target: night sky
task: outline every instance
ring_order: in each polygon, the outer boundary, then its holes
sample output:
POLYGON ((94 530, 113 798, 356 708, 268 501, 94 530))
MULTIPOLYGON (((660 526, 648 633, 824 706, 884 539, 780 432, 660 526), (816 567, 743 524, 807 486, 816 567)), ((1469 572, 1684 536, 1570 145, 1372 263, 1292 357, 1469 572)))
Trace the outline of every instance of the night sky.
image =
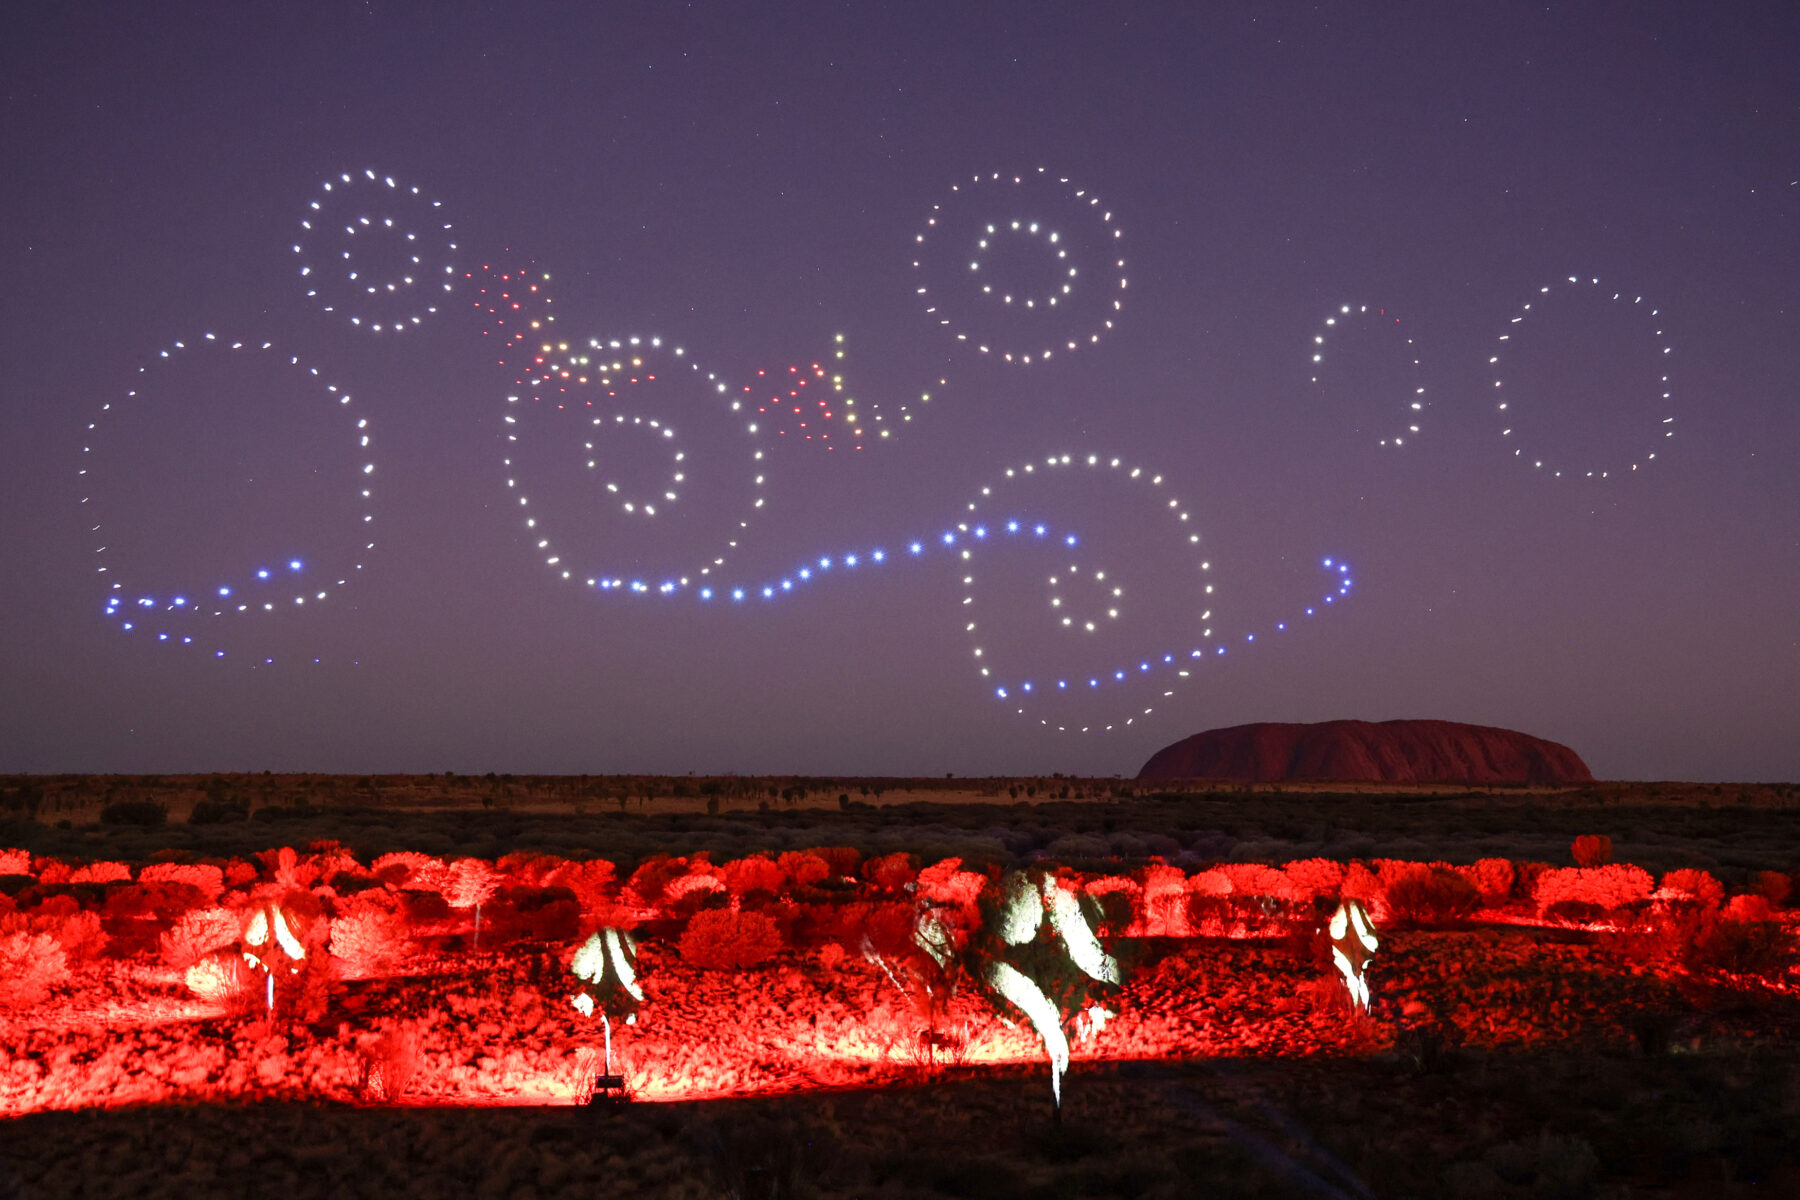
POLYGON ((1511 727, 1572 745, 1603 778, 1800 779, 1800 13, 1791 5, 938 5, 30 5, 1 39, 0 770, 1130 775, 1159 746, 1201 729, 1247 722, 1430 717, 1511 727))

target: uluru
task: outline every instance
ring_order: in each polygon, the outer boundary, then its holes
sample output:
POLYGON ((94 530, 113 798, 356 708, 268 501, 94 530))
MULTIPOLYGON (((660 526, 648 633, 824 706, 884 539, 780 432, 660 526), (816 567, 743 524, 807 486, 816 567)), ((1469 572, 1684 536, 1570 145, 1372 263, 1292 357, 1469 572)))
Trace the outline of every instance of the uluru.
POLYGON ((1315 781, 1330 782, 1517 784, 1537 785, 1592 782, 1593 776, 1579 755, 1564 745, 1511 730, 1439 720, 1333 721, 1314 723, 1255 723, 1201 732, 1158 750, 1140 769, 1137 779, 1212 779, 1245 782, 1315 781))

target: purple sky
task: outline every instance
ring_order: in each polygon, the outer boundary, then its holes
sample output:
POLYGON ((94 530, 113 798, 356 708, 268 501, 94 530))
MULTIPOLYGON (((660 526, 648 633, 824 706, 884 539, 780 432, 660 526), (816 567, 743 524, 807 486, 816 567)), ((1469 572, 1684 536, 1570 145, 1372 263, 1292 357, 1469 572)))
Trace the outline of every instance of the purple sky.
POLYGON ((1569 744, 1606 778, 1800 779, 1800 77, 1800 17, 1790 5, 934 5, 323 5, 31 6, 4 38, 0 464, 0 771, 1131 773, 1158 747, 1200 729, 1261 720, 1432 717, 1512 727, 1569 744), (681 359, 590 353, 590 380, 554 397, 502 367, 467 271, 530 260, 547 274, 557 340, 661 338, 681 359), (731 413, 774 374, 818 365, 847 379, 826 417, 731 413), (387 217, 420 233, 421 280, 396 301, 352 290, 405 267, 387 217), (400 335, 366 324, 421 313, 400 335), (421 299, 447 263, 454 290, 421 299))

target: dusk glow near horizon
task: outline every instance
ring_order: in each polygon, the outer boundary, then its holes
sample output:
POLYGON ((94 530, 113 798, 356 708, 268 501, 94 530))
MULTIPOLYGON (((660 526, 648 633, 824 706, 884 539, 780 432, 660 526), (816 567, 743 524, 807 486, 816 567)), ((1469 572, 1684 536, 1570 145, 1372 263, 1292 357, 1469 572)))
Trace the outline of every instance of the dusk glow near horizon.
POLYGON ((273 770, 563 773, 1132 774, 1152 750, 1196 731, 1257 721, 1436 718, 1514 728, 1575 747, 1601 778, 1800 779, 1800 88, 1789 66, 1800 17, 1706 18, 1673 5, 1621 13, 1003 8, 570 11, 547 23, 475 9, 421 19, 398 9, 119 18, 43 9, 10 46, 6 436, 0 772, 273 770))

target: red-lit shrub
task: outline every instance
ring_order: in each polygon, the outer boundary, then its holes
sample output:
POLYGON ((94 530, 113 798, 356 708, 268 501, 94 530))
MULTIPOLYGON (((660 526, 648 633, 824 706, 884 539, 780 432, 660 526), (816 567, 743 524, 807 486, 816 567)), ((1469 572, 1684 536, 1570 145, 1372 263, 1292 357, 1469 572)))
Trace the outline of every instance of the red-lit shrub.
POLYGON ((110 921, 156 921, 163 923, 173 921, 188 910, 206 905, 210 899, 198 888, 187 883, 151 881, 128 885, 110 890, 103 909, 110 921))
POLYGON ((70 977, 66 954, 61 944, 51 935, 18 930, 0 933, 0 1009, 29 1007, 45 1000, 52 988, 65 982, 70 977))
POLYGON ((235 944, 241 935, 243 919, 239 913, 217 906, 194 908, 182 915, 158 939, 159 953, 164 965, 183 973, 213 951, 235 944))
POLYGON ((311 856, 301 857, 291 846, 262 851, 257 857, 262 866, 262 875, 283 889, 294 890, 311 888, 325 873, 322 864, 311 856))
POLYGON ((502 856, 495 864, 496 869, 512 884, 523 884, 531 886, 541 886, 549 875, 564 864, 565 860, 554 856, 532 851, 515 851, 502 856))
POLYGON ((69 895, 56 895, 48 898, 29 912, 14 912, 0 920, 0 930, 49 936, 68 958, 78 960, 98 957, 104 950, 109 940, 97 913, 82 910, 76 898, 69 895))
POLYGON ((1460 925, 1470 919, 1481 907, 1482 898, 1479 889, 1461 873, 1449 867, 1420 865, 1394 875, 1385 888, 1384 897, 1390 920, 1417 927, 1430 928, 1460 925))
POLYGON ((389 885, 402 890, 441 892, 446 883, 447 869, 444 863, 434 857, 416 852, 395 852, 379 856, 372 865, 373 873, 389 885))
POLYGON ((1473 864, 1455 868, 1461 873, 1477 888, 1484 904, 1490 907, 1499 907, 1510 897, 1515 878, 1513 865, 1507 858, 1482 858, 1473 864))
POLYGON ((316 879, 329 880, 341 874, 366 875, 371 873, 360 864, 351 852, 338 841, 321 839, 309 843, 306 856, 310 861, 310 867, 316 879))
POLYGON ((416 1027, 405 1025, 359 1039, 358 1052, 362 1091, 372 1099, 395 1104, 405 1095, 416 1075, 422 1058, 422 1038, 416 1027))
POLYGON ((498 888, 501 878, 486 860, 465 857, 457 860, 450 865, 449 876, 444 892, 446 900, 455 908, 475 908, 485 903, 498 888))
POLYGON ((1610 836, 1586 834, 1577 836, 1573 841, 1571 851, 1573 860, 1578 867, 1597 867, 1611 863, 1613 856, 1613 848, 1610 836))
POLYGON ((876 888, 890 892, 899 892, 917 879, 918 871, 913 855, 902 852, 867 860, 863 865, 863 877, 876 888))
POLYGON ((803 852, 821 859, 827 864, 829 878, 856 877, 862 858, 861 852, 852 847, 836 846, 832 847, 813 847, 803 852))
POLYGON ((1320 898, 1334 898, 1338 896, 1345 870, 1344 865, 1333 860, 1322 858, 1290 861, 1283 869, 1296 896, 1309 900, 1320 898))
POLYGON ((0 876, 23 876, 32 874, 30 852, 20 849, 0 849, 0 876))
POLYGON ((560 862, 543 877, 543 886, 567 890, 574 898, 585 919, 592 925, 618 924, 621 918, 614 913, 618 896, 615 865, 606 859, 597 858, 589 860, 560 862))
POLYGON ((97 883, 128 882, 132 878, 129 865, 121 862, 101 861, 70 869, 65 882, 74 883, 97 883))
POLYGON ((1763 895, 1755 893, 1748 893, 1731 897, 1724 907, 1721 914, 1726 920, 1743 921, 1768 921, 1773 919, 1774 911, 1770 901, 1763 895))
POLYGON ((1538 874, 1533 884, 1533 898, 1539 914, 1583 921, 1631 907, 1650 898, 1654 882, 1647 872, 1630 864, 1610 864, 1605 866, 1582 868, 1548 868, 1538 874))
POLYGON ((1216 869, 1231 881, 1233 894, 1250 899, 1292 902, 1304 898, 1285 871, 1257 863, 1226 863, 1216 869))
POLYGON ((952 907, 970 917, 974 914, 979 896, 987 881, 987 876, 980 872, 964 870, 962 858, 948 858, 921 870, 916 880, 918 895, 938 905, 952 907))
POLYGON ((363 893, 340 904, 339 915, 331 921, 328 952, 339 963, 339 974, 346 979, 380 978, 392 974, 410 955, 413 945, 405 919, 397 912, 391 895, 383 892, 363 893))
POLYGON ((725 882, 710 871, 700 871, 677 877, 669 882, 664 891, 661 906, 666 915, 677 917, 687 916, 702 909, 725 906, 728 902, 729 894, 725 882))
POLYGON ((756 966, 783 949, 780 933, 773 920, 759 912, 733 912, 727 909, 711 909, 696 913, 679 940, 678 948, 683 960, 698 967, 721 970, 756 966))
MULTIPOLYGON (((574 893, 566 887, 549 886, 541 888, 508 888, 499 898, 513 909, 508 921, 508 935, 535 941, 552 942, 568 941, 580 937, 586 921, 591 925, 591 919, 574 893)), ((622 914, 616 914, 611 924, 620 925, 625 920, 622 914)))
POLYGON ((788 851, 781 854, 778 860, 781 869, 792 887, 808 887, 832 876, 832 870, 826 859, 810 851, 788 851))
POLYGON ((911 953, 913 946, 912 939, 916 910, 913 904, 900 901, 865 901, 847 904, 836 910, 832 937, 850 953, 873 953, 887 959, 901 958, 911 953))
POLYGON ((1756 920, 1710 920, 1702 916, 1696 922, 1696 927, 1681 956, 1682 964, 1691 971, 1716 973, 1771 982, 1778 981, 1795 967, 1800 955, 1794 934, 1777 922, 1756 920))
POLYGON ((1143 886, 1132 879, 1121 876, 1102 876, 1088 881, 1084 889, 1099 903, 1102 913, 1102 933, 1111 936, 1133 936, 1141 925, 1143 906, 1143 886))
POLYGON ((1388 918, 1384 886, 1380 877, 1361 862, 1352 862, 1346 866, 1340 889, 1341 899, 1354 899, 1362 903, 1366 911, 1378 922, 1385 922, 1388 918))
POLYGON ((1150 937, 1188 937, 1194 933, 1189 914, 1189 880, 1179 867, 1154 863, 1144 868, 1142 888, 1142 935, 1150 937))
POLYGON ((184 885, 196 889, 205 904, 215 904, 225 888, 224 874, 220 867, 212 864, 156 863, 145 867, 138 873, 139 884, 167 883, 184 885))
POLYGON ((1772 871, 1763 871, 1756 876, 1756 890, 1774 906, 1780 907, 1788 900, 1792 889, 1792 880, 1788 874, 1772 871))
POLYGON ((728 862, 719 869, 730 893, 740 898, 751 892, 780 893, 787 879, 775 858, 759 854, 728 862))
MULTIPOLYGON (((656 906, 663 901, 667 887, 675 879, 689 873, 690 862, 689 858, 655 855, 641 863, 628 880, 624 889, 625 897, 629 902, 646 907, 656 906)), ((704 867, 705 856, 695 856, 704 867)))
POLYGON ((1670 871, 1664 875, 1657 894, 1659 900, 1697 906, 1703 909, 1715 909, 1723 903, 1724 889, 1711 874, 1701 869, 1685 868, 1670 871))

